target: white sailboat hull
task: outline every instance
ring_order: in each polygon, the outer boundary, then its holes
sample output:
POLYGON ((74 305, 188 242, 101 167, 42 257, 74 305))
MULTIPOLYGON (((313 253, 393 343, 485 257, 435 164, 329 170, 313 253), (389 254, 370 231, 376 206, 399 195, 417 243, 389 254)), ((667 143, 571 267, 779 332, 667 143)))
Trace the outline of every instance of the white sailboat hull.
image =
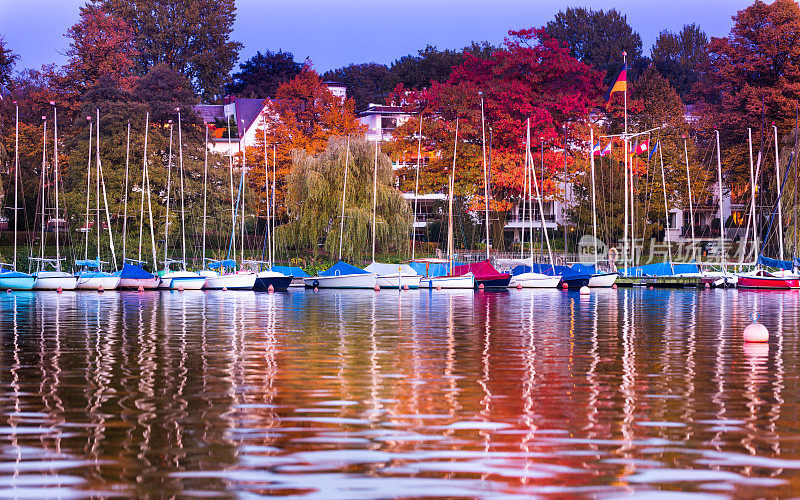
POLYGON ((434 289, 438 288, 447 289, 473 289, 475 286, 474 274, 469 273, 462 276, 446 276, 440 277, 422 278, 420 282, 420 287, 434 289))
POLYGON ((528 273, 523 273, 512 277, 508 287, 515 288, 519 285, 525 288, 557 288, 561 281, 561 276, 552 276, 539 273, 530 272, 528 273))
POLYGON ((76 288, 80 290, 97 290, 101 287, 105 290, 113 290, 117 288, 120 282, 120 277, 116 276, 97 276, 85 277, 77 276, 76 288))
POLYGON ((410 289, 415 289, 419 288, 422 276, 418 275, 401 275, 399 273, 384 275, 377 275, 377 284, 382 288, 392 288, 397 289, 406 286, 410 289))
POLYGON ((605 288, 612 287, 615 283, 619 273, 606 273, 602 274, 594 275, 590 278, 588 286, 591 288, 605 288))
POLYGON ((56 290, 60 288, 63 290, 74 290, 77 285, 77 277, 69 273, 58 271, 45 271, 34 274, 36 278, 33 288, 35 290, 56 290))
POLYGON ((215 289, 220 290, 224 288, 231 290, 249 290, 253 289, 257 276, 253 273, 241 274, 229 274, 206 277, 206 282, 202 289, 215 289))
POLYGON ((368 274, 353 274, 333 276, 319 276, 303 278, 304 283, 306 287, 351 289, 373 289, 377 282, 377 275, 370 273, 368 274))

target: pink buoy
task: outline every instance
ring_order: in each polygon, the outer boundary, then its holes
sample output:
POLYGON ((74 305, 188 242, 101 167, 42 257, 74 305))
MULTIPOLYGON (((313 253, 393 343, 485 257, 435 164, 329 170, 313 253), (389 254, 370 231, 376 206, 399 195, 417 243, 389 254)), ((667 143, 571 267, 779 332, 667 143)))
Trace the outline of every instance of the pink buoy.
POLYGON ((380 286, 376 283, 374 287, 374 291, 380 291, 380 286))
POLYGON ((764 343, 769 341, 769 333, 767 329, 764 325, 757 322, 757 314, 755 312, 750 316, 753 322, 744 329, 743 336, 744 343, 764 343))
POLYGON ((409 290, 409 286, 406 284, 403 286, 403 290, 407 290, 405 291, 409 290))
POLYGON ((709 283, 705 283, 704 286, 704 288, 708 288, 706 289, 710 288, 710 284, 709 283))
POLYGON ((521 284, 522 283, 517 283, 516 287, 519 291, 520 290, 523 288, 521 284))
POLYGON ((141 285, 139 285, 137 289, 138 292, 140 293, 144 292, 144 287, 141 285))
POLYGON ((653 290, 654 289, 653 286, 649 286, 648 288, 649 290, 653 290))
POLYGON ((59 293, 59 294, 63 292, 63 291, 62 287, 58 287, 57 289, 57 293, 59 293))
POLYGON ((104 292, 104 289, 102 285, 100 285, 97 290, 99 294, 104 292))
POLYGON ((478 289, 480 290, 484 290, 484 284, 482 283, 478 285, 478 289))
POLYGON ((274 287, 271 283, 268 288, 268 292, 271 293, 275 292, 274 291, 274 287))
POLYGON ((179 285, 178 290, 179 292, 183 292, 184 290, 184 289, 182 285, 179 285))
POLYGON ((562 289, 568 289, 569 287, 567 282, 564 282, 562 285, 562 289))
POLYGON ((617 287, 618 289, 617 284, 613 284, 611 288, 613 289, 617 289, 617 287))

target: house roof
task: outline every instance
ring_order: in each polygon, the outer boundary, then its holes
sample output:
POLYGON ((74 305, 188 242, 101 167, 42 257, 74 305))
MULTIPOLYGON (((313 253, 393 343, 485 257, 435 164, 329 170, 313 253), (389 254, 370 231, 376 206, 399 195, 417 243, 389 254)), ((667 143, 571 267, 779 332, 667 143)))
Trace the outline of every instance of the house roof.
POLYGON ((372 104, 366 109, 358 113, 359 118, 360 117, 378 114, 394 114, 396 115, 409 114, 409 112, 403 108, 398 106, 380 105, 376 104, 372 104))
POLYGON ((198 104, 200 105, 193 105, 192 107, 194 111, 198 114, 205 123, 209 123, 213 122, 216 118, 224 119, 224 106, 220 105, 198 104))
POLYGON ((249 130, 263 109, 268 99, 254 99, 236 98, 235 103, 235 110, 238 128, 240 137, 242 137, 245 131, 249 130), (242 122, 244 122, 244 127, 242 127, 242 122))

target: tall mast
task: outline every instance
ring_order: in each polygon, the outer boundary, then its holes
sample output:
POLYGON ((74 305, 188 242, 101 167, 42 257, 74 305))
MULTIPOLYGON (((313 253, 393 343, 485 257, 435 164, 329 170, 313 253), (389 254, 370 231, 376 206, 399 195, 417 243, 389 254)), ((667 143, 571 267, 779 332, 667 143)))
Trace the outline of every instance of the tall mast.
POLYGON ((420 111, 418 142, 418 150, 416 167, 415 180, 414 202, 413 211, 414 211, 412 221, 412 261, 415 260, 415 252, 416 230, 414 226, 416 223, 418 201, 419 181, 419 176, 421 156, 422 127, 423 123, 423 115, 420 111))
POLYGON ((597 272, 598 263, 597 244, 597 223, 596 200, 595 175, 594 152, 593 129, 590 125, 590 168, 591 174, 592 196, 592 210, 593 232, 594 241, 593 243, 594 253, 595 271, 597 272))
POLYGON ((795 138, 794 157, 794 187, 795 185, 794 193, 793 218, 794 222, 793 235, 793 245, 792 254, 793 270, 795 267, 795 258, 797 254, 797 190, 798 172, 797 168, 798 140, 798 118, 800 118, 800 107, 796 102, 795 138))
MULTIPOLYGON (((624 184, 624 229, 623 268, 627 270, 628 266, 629 244, 628 238, 629 213, 628 209, 629 197, 628 158, 627 149, 628 132, 627 115, 627 70, 626 73, 626 84, 624 92, 624 133, 623 137, 624 155, 624 175, 625 179, 624 184)), ((623 51, 624 68, 626 68, 627 62, 627 52, 623 51)), ((631 247, 630 251, 634 250, 631 247)), ((632 192, 632 185, 630 189, 632 192)))
POLYGON ((151 193, 149 181, 149 166, 147 160, 147 145, 149 125, 149 111, 146 115, 145 138, 145 143, 143 164, 146 175, 146 187, 148 203, 148 207, 151 242, 152 246, 151 246, 154 270, 157 266, 156 247, 156 243, 154 233, 153 215, 151 193))
MULTIPOLYGON (((231 126, 230 124, 232 116, 230 114, 227 118, 229 150, 229 175, 230 181, 231 203, 231 228, 232 226, 231 241, 229 245, 228 257, 231 253, 235 256, 236 249, 235 246, 235 242, 236 212, 236 208, 234 204, 233 166, 233 147, 231 135, 231 126)), ((236 204, 238 207, 238 200, 236 200, 236 204)))
POLYGON ((521 232, 521 245, 520 258, 524 260, 525 252, 525 246, 524 248, 526 231, 525 224, 527 211, 526 210, 528 199, 528 159, 527 154, 524 154, 523 171, 523 189, 521 201, 521 209, 522 207, 521 218, 522 223, 521 232))
MULTIPOLYGON (((241 217, 241 239, 240 252, 241 254, 240 261, 244 262, 245 250, 245 223, 246 219, 245 206, 245 191, 246 183, 245 185, 246 167, 246 144, 244 140, 244 135, 242 135, 242 144, 241 148, 243 153, 243 157, 240 188, 241 194, 241 206, 242 210, 241 217)), ((242 130, 244 130, 244 119, 241 120, 242 130)))
POLYGON ((45 220, 46 196, 45 185, 47 181, 46 171, 47 167, 46 160, 46 139, 47 121, 46 116, 42 116, 43 122, 43 143, 42 166, 41 198, 41 226, 40 249, 40 257, 41 259, 39 264, 40 270, 43 266, 45 243, 45 220))
POLYGON ((167 192, 165 223, 165 237, 164 260, 165 270, 168 270, 168 245, 169 223, 170 192, 171 186, 171 169, 172 161, 173 131, 173 125, 172 120, 169 120, 169 129, 170 135, 169 144, 168 167, 167 192))
POLYGON ((663 161, 662 149, 660 146, 658 149, 660 163, 662 182, 665 217, 665 239, 667 244, 669 264, 673 275, 674 275, 674 270, 670 238, 669 233, 669 209, 667 199, 666 185, 663 161))
POLYGON ((181 221, 182 243, 182 270, 186 271, 186 256, 185 233, 185 213, 184 190, 184 173, 182 151, 182 132, 180 108, 176 108, 178 120, 178 134, 179 156, 180 179, 181 199, 181 221))
POLYGON ((780 164, 778 142, 778 135, 777 126, 773 125, 774 133, 776 177, 776 189, 778 200, 777 204, 778 226, 779 250, 780 260, 784 260, 783 222, 782 218, 781 187, 780 164))
POLYGON ((96 142, 96 215, 95 222, 97 229, 96 233, 97 237, 96 250, 96 259, 98 267, 98 272, 100 269, 100 247, 101 231, 100 210, 100 132, 99 109, 96 108, 97 120, 96 135, 97 133, 96 142))
MULTIPOLYGON (((529 157, 532 170, 533 183, 540 212, 540 217, 542 229, 547 246, 550 263, 552 268, 554 265, 553 255, 548 233, 547 233, 544 219, 544 215, 542 199, 537 180, 533 166, 533 161, 529 146, 530 144, 530 120, 528 117, 527 124, 527 142, 526 153, 529 157)), ((542 180, 544 181, 544 175, 542 180)))
POLYGON ((457 116, 456 121, 454 140, 454 144, 453 161, 451 173, 449 181, 448 206, 448 275, 452 269, 452 255, 454 250, 453 219, 453 199, 454 181, 457 153, 458 130, 459 120, 457 116))
MULTIPOLYGON (((684 141, 685 163, 687 179, 688 197, 690 217, 690 223, 692 243, 692 251, 693 261, 697 263, 695 230, 694 222, 693 203, 692 198, 691 177, 689 168, 688 149, 686 137, 683 136, 684 141)), ((752 146, 751 148, 751 172, 752 170, 752 146)))
POLYGON ((490 181, 488 175, 486 159, 486 149, 484 115, 484 101, 482 92, 478 92, 481 99, 481 121, 483 164, 484 186, 485 204, 486 246, 486 259, 489 260, 490 247, 489 224, 489 213, 490 181))
POLYGON ((375 148, 374 165, 373 176, 373 189, 372 212, 372 262, 375 262, 377 220, 376 219, 377 190, 377 183, 378 151, 378 141, 375 141, 375 148))
MULTIPOLYGON (((753 250, 755 254, 754 257, 757 261, 758 244, 757 239, 756 210, 756 194, 755 179, 753 167, 752 131, 748 126, 749 165, 750 182, 751 192, 751 215, 753 227, 753 250)), ((748 238, 746 234, 744 238, 748 238)))
POLYGON ((125 261, 127 252, 127 247, 126 243, 127 239, 127 226, 128 192, 129 170, 130 140, 130 121, 128 121, 127 128, 126 155, 125 169, 124 206, 123 229, 122 243, 123 247, 123 266, 125 261))
POLYGON ((564 123, 564 146, 563 150, 564 162, 564 178, 563 182, 564 198, 562 205, 562 219, 564 227, 564 264, 566 265, 568 258, 567 256, 568 252, 568 238, 566 214, 567 194, 567 144, 568 138, 567 136, 568 132, 567 123, 564 123))
MULTIPOLYGON (((98 181, 102 189, 103 198, 106 215, 106 219, 109 241, 109 247, 111 255, 111 260, 114 270, 117 271, 116 258, 113 240, 113 235, 111 227, 110 212, 108 206, 108 200, 102 167, 102 163, 99 156, 99 150, 100 144, 98 135, 97 145, 98 153, 97 169, 98 167, 98 181)), ((97 121, 98 125, 97 129, 99 135, 99 127, 100 123, 99 116, 99 109, 98 111, 98 117, 97 121)), ((99 241, 98 239, 98 256, 99 254, 99 241)), ((99 192, 98 194, 98 205, 99 203, 99 192)), ((99 218, 99 212, 98 214, 98 220, 99 218)))
POLYGON ((60 254, 59 235, 60 231, 59 214, 59 192, 58 179, 59 175, 58 168, 58 158, 57 135, 57 110, 54 102, 51 101, 54 111, 54 133, 53 137, 54 149, 54 178, 55 200, 55 229, 56 251, 56 270, 61 271, 60 260, 60 254))
POLYGON ((84 260, 88 259, 88 243, 91 230, 89 225, 90 219, 90 205, 91 183, 92 170, 91 169, 93 130, 93 124, 91 115, 86 117, 89 122, 89 142, 87 168, 86 202, 85 242, 84 253, 84 260))
POLYGON ((207 183, 208 161, 208 128, 206 125, 205 130, 204 155, 204 165, 203 204, 202 248, 201 264, 201 268, 205 268, 206 250, 206 238, 207 216, 207 183))
POLYGON ((347 182, 350 146, 350 136, 348 135, 347 141, 347 145, 345 161, 344 174, 344 178, 342 194, 342 206, 340 226, 339 251, 339 260, 343 259, 342 258, 343 234, 344 218, 346 199, 347 182))
POLYGON ((268 247, 268 264, 270 270, 272 266, 272 256, 271 231, 270 194, 269 171, 267 151, 267 137, 266 126, 263 130, 264 154, 265 181, 266 203, 267 207, 266 230, 266 244, 268 247))
POLYGON ((722 267, 722 272, 725 273, 726 263, 726 252, 724 246, 724 225, 723 200, 723 188, 721 172, 721 161, 719 131, 715 129, 717 148, 718 177, 719 195, 720 225, 720 247, 722 267))
POLYGON ((17 258, 18 224, 18 218, 17 213, 18 209, 18 203, 19 153, 19 107, 15 100, 15 149, 14 178, 14 225, 13 270, 17 272, 17 258))
POLYGON ((272 267, 273 259, 277 259, 276 228, 276 188, 276 180, 277 176, 276 161, 276 147, 273 143, 273 165, 272 198, 271 202, 273 219, 272 222, 273 231, 272 252, 272 256, 270 259, 270 270, 272 267))
POLYGON ((145 145, 143 153, 142 181, 141 188, 140 214, 139 223, 139 232, 138 247, 137 264, 141 264, 142 252, 143 223, 144 211, 145 186, 146 182, 147 146, 149 118, 149 111, 146 116, 145 135, 145 145))

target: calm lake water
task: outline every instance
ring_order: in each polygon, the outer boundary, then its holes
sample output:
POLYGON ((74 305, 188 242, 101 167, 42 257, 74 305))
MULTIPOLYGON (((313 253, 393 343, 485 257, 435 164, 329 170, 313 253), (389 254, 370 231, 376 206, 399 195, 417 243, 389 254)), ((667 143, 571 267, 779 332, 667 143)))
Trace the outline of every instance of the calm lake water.
POLYGON ((17 293, 0 295, 0 496, 235 496, 280 495, 316 498, 576 496, 654 495, 669 490, 713 496, 789 496, 800 492, 800 402, 797 292, 620 290, 596 290, 588 297, 558 290, 464 291, 294 291, 272 294, 242 292, 64 293, 17 293), (741 334, 755 308, 773 335, 769 345, 742 345, 741 334))

